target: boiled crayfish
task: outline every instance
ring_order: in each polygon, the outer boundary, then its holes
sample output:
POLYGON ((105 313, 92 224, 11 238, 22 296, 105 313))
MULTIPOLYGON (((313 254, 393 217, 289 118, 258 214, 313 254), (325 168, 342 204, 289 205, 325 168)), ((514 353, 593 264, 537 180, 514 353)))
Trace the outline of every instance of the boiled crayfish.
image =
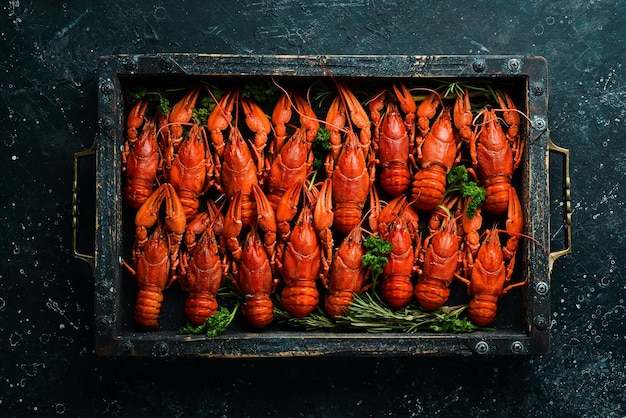
POLYGON ((320 276, 321 268, 321 253, 319 240, 314 229, 311 209, 306 205, 302 210, 296 224, 284 249, 280 271, 285 283, 281 293, 281 302, 285 309, 295 316, 300 317, 306 316, 318 306, 319 300, 319 292, 317 288, 317 281, 320 276))
POLYGON ((457 278, 467 285, 470 298, 468 317, 479 327, 493 322, 499 297, 523 283, 508 284, 513 275, 519 238, 524 231, 524 216, 513 178, 522 158, 525 143, 520 137, 520 116, 509 94, 495 91, 494 101, 474 116, 467 90, 454 87, 445 94, 433 93, 417 103, 412 92, 419 88, 398 82, 377 84, 374 96, 364 89, 351 91, 346 82, 334 79, 337 90, 327 105, 325 120, 320 120, 309 98, 314 91, 291 87, 263 97, 249 95, 245 84, 231 84, 222 96, 218 87, 192 87, 169 112, 150 114, 147 97, 134 104, 128 115, 122 159, 124 208, 135 211, 135 242, 132 250, 134 267, 125 263, 139 285, 134 319, 141 329, 157 329, 164 290, 176 280, 188 294, 184 314, 192 325, 201 325, 218 310, 218 290, 229 277, 243 298, 242 313, 254 329, 268 326, 274 319, 274 293, 279 291, 282 307, 294 317, 309 316, 320 303, 332 319, 346 314, 356 294, 372 286, 362 258, 368 252, 363 236, 369 234, 387 241, 391 246, 377 291, 388 306, 395 310, 415 300, 427 311, 436 310, 449 301, 451 283, 457 278), (474 202, 452 179, 460 165, 468 176, 461 181, 485 188, 486 200, 470 217, 466 209, 474 202), (355 94, 370 97, 367 113, 355 94), (506 241, 496 231, 497 222, 504 222, 506 241), (484 233, 482 217, 495 225, 484 233), (448 94, 456 93, 454 107, 448 94), (361 226, 369 216, 369 227, 361 226))
MULTIPOLYGON (((432 211, 440 202, 444 196, 447 184, 446 175, 460 158, 458 151, 459 145, 454 132, 449 108, 443 108, 433 125, 429 128, 426 116, 420 116, 419 125, 422 135, 417 142, 417 159, 421 168, 414 174, 412 193, 413 205, 417 210, 426 211, 432 211)), ((438 100, 436 93, 432 93, 420 106, 418 110, 418 115, 430 115, 436 112, 438 100)))
POLYGON ((128 203, 133 209, 138 209, 148 198, 152 194, 157 178, 157 174, 161 163, 155 123, 154 121, 146 121, 139 135, 135 137, 134 141, 127 140, 122 155, 122 168, 125 178, 122 190, 124 201, 128 203))
POLYGON ((136 215, 136 237, 134 247, 134 269, 125 263, 127 267, 136 280, 139 287, 135 310, 135 322, 141 329, 154 330, 159 328, 158 320, 163 299, 162 291, 176 279, 175 275, 178 264, 179 247, 185 228, 185 219, 182 206, 170 184, 164 182, 146 201, 140 208, 136 215), (165 220, 159 218, 160 206, 165 201, 165 220), (153 231, 149 233, 149 229, 154 227, 153 231))
POLYGON ((515 171, 518 167, 522 157, 524 141, 519 136, 520 117, 514 104, 506 92, 503 97, 498 93, 496 98, 503 108, 504 120, 510 125, 505 135, 495 109, 487 105, 483 111, 484 119, 478 132, 473 134, 469 143, 469 149, 473 166, 486 190, 486 198, 483 205, 483 209, 496 215, 501 215, 506 212, 510 201, 511 180, 515 171))
POLYGON ((126 266, 134 277, 139 287, 139 291, 136 300, 134 318, 136 325, 144 330, 159 330, 159 319, 163 298, 163 290, 171 284, 169 248, 167 237, 163 227, 159 225, 150 235, 135 262, 136 269, 126 264, 126 266))
POLYGON ((181 264, 181 275, 179 279, 182 288, 189 293, 185 306, 185 316, 191 324, 197 326, 205 322, 207 318, 217 313, 218 305, 216 297, 219 289, 223 282, 223 271, 217 241, 211 230, 207 229, 202 235, 190 256, 184 258, 181 264))
POLYGON ((383 117, 379 135, 373 142, 373 146, 376 157, 377 164, 379 168, 378 175, 378 182, 381 188, 390 195, 394 197, 401 195, 407 190, 411 182, 411 175, 409 167, 409 137, 401 117, 393 105, 388 105, 387 111, 383 117))
POLYGON ((469 280, 459 277, 468 287, 468 292, 471 297, 468 310, 468 317, 475 325, 483 327, 487 326, 493 322, 496 315, 498 299, 513 288, 525 285, 526 281, 520 282, 504 287, 510 281, 513 271, 510 265, 506 267, 497 228, 485 231, 485 238, 479 249, 476 260, 470 261, 470 268, 471 274, 469 280))
POLYGON ((274 279, 267 254, 256 229, 254 227, 248 234, 244 245, 240 262, 233 273, 233 282, 235 286, 244 297, 242 312, 250 325, 256 328, 262 328, 270 324, 274 318, 273 310, 274 306, 270 296, 276 288, 277 279, 274 279))
POLYGON ((207 177, 212 175, 213 165, 213 161, 209 149, 205 132, 199 125, 194 124, 186 137, 178 147, 178 151, 175 156, 168 171, 167 176, 182 203, 187 221, 189 221, 194 218, 198 211, 199 205, 199 196, 206 191, 207 177))
POLYGON ((361 226, 357 225, 346 237, 335 254, 330 270, 330 276, 327 283, 328 293, 325 300, 325 307, 326 311, 330 317, 334 318, 345 315, 349 306, 352 302, 354 298, 354 294, 364 291, 368 287, 365 283, 366 275, 366 270, 362 263, 362 257, 365 252, 363 241, 361 226))
POLYGON ((458 275, 462 264, 462 252, 460 248, 460 237, 457 231, 457 225, 453 216, 448 215, 447 219, 442 223, 439 229, 426 238, 420 259, 420 274, 414 290, 415 298, 424 309, 428 311, 441 307, 448 300, 450 293, 449 286, 458 275))

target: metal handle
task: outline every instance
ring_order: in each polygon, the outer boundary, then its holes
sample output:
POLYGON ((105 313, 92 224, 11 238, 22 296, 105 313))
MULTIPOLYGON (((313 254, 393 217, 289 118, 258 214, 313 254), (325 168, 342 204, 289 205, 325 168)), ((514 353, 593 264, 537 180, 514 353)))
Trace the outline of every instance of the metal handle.
POLYGON ((551 274, 554 262, 558 258, 572 252, 571 221, 571 217, 572 213, 571 206, 570 178, 569 159, 569 150, 558 146, 549 138, 548 141, 548 151, 555 152, 562 154, 564 158, 563 187, 564 197, 564 208, 563 212, 564 216, 565 242, 566 247, 562 250, 551 252, 548 269, 550 275, 551 274))
POLYGON ((95 255, 86 254, 78 251, 77 247, 77 243, 79 224, 78 218, 79 212, 79 159, 85 157, 95 155, 95 139, 90 148, 74 153, 74 175, 72 201, 72 218, 73 240, 73 254, 75 258, 80 259, 86 262, 91 266, 92 270, 95 269, 95 255))

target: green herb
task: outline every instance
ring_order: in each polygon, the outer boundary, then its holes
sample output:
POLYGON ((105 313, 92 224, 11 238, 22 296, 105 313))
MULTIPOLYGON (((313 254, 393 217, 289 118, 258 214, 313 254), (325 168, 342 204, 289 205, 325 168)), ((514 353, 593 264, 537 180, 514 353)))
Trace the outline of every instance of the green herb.
POLYGON ((183 327, 178 331, 182 334, 192 334, 196 335, 205 334, 210 338, 215 337, 225 331, 234 318, 241 303, 237 302, 231 313, 227 308, 222 307, 213 315, 207 318, 207 320, 202 324, 198 326, 194 326, 189 323, 183 327))
POLYGON ((168 99, 162 96, 159 96, 159 104, 158 108, 161 114, 165 115, 169 114, 169 113, 172 108, 170 104, 168 99))
POLYGON ((242 97, 254 99, 260 103, 275 103, 282 92, 276 85, 266 80, 260 80, 258 81, 250 81, 245 84, 242 91, 242 97))
MULTIPOLYGON (((483 83, 475 80, 470 84, 463 82, 456 81, 452 82, 445 80, 441 80, 434 89, 439 92, 443 91, 442 98, 447 99, 453 99, 460 95, 464 94, 466 89, 472 98, 484 98, 489 96, 493 90, 490 83, 483 83)), ((479 108, 483 107, 485 103, 481 103, 479 108)))
POLYGON ((397 332, 414 333, 420 331, 429 331, 451 333, 465 333, 480 330, 494 330, 490 328, 481 328, 474 325, 467 319, 460 316, 466 309, 468 305, 462 305, 450 307, 445 306, 431 312, 425 312, 415 304, 411 304, 406 307, 395 310, 390 308, 368 292, 354 296, 354 300, 350 306, 347 314, 334 320, 327 316, 319 307, 312 313, 302 318, 297 318, 279 308, 275 308, 275 315, 282 323, 312 331, 364 331, 372 333, 391 332, 397 332))
POLYGON ((332 147, 330 141, 330 133, 325 126, 322 126, 318 129, 316 137, 313 141, 312 148, 314 154, 314 158, 313 167, 316 171, 320 169, 324 164, 327 153, 331 150, 332 147))
POLYGON ((391 252, 393 248, 390 242, 374 235, 370 235, 365 239, 363 243, 367 250, 366 254, 362 255, 362 264, 370 269, 372 277, 372 289, 375 289, 378 278, 382 275, 384 266, 388 264, 388 260, 387 256, 391 252))
MULTIPOLYGON (((483 329, 485 328, 480 328, 471 323, 467 318, 459 318, 452 315, 437 314, 437 318, 434 323, 430 324, 430 329, 437 332, 448 333, 462 333, 471 332, 479 329, 483 329)), ((492 330, 491 328, 488 330, 492 330)))
POLYGON ((458 183, 469 182, 469 175, 466 168, 462 165, 458 165, 453 168, 447 175, 447 182, 451 185, 458 182, 458 183))
POLYGON ((335 85, 330 86, 324 83, 316 83, 313 95, 314 106, 319 109, 326 107, 326 103, 331 102, 338 95, 337 90, 335 85))
POLYGON ((192 111, 193 118, 196 123, 200 125, 204 125, 207 123, 208 119, 216 104, 215 99, 210 96, 204 96, 192 111))
POLYGON ((145 97, 147 93, 147 89, 142 86, 138 86, 140 87, 133 88, 128 90, 127 94, 131 104, 134 104, 145 97))
POLYGON ((310 331, 319 330, 335 331, 341 329, 341 325, 338 325, 336 321, 329 317, 319 306, 310 314, 304 317, 295 317, 287 311, 281 308, 279 303, 274 303, 274 314, 281 324, 282 323, 296 327, 303 328, 310 331))
POLYGON ((144 99, 148 102, 149 107, 153 109, 155 108, 164 115, 167 115, 171 109, 171 107, 168 99, 166 98, 164 93, 157 91, 149 91, 143 86, 137 86, 139 87, 130 88, 127 92, 128 97, 131 103, 134 104, 138 101, 144 99))
POLYGON ((455 192, 461 193, 464 198, 470 198, 469 202, 466 209, 466 213, 469 218, 473 218, 477 210, 483 203, 486 197, 485 189, 479 186, 476 182, 469 180, 469 176, 466 168, 462 165, 458 165, 449 172, 447 176, 448 187, 446 190, 445 195, 455 192))

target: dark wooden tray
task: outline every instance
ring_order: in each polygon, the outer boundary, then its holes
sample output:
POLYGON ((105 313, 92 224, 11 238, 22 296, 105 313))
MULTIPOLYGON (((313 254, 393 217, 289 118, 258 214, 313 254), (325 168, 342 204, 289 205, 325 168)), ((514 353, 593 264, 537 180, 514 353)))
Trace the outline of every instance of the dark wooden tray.
MULTIPOLYGON (((101 58, 99 65, 99 131, 92 150, 75 154, 75 162, 92 151, 96 154, 95 251, 94 256, 75 252, 76 256, 90 262, 94 268, 95 338, 97 354, 105 356, 196 356, 221 357, 338 356, 464 355, 479 354, 543 354, 549 352, 550 296, 550 274, 553 260, 569 251, 569 240, 564 250, 550 253, 535 242, 550 246, 549 150, 565 154, 565 226, 569 235, 569 196, 568 151, 553 145, 549 139, 547 115, 548 90, 547 63, 542 57, 508 56, 280 56, 189 54, 164 54, 150 55, 121 55, 101 58), (253 331, 237 321, 222 335, 212 338, 179 334, 177 330, 185 323, 183 315, 184 292, 176 286, 166 290, 160 331, 145 333, 134 330, 131 318, 137 286, 121 266, 122 257, 126 258, 133 227, 125 220, 121 194, 121 151, 124 140, 124 122, 128 110, 124 90, 134 83, 158 83, 190 85, 197 81, 225 78, 270 77, 304 81, 329 77, 322 66, 336 77, 359 83, 377 82, 392 79, 432 81, 438 79, 466 81, 487 80, 512 86, 517 100, 530 121, 523 121, 522 134, 526 135, 527 147, 517 178, 526 224, 525 232, 537 241, 522 240, 518 252, 517 277, 528 277, 528 284, 505 296, 507 302, 500 305, 494 331, 483 331, 464 334, 444 334, 431 332, 370 334, 358 333, 303 332, 275 324, 261 331, 253 331)), ((75 182, 75 209, 78 199, 78 178, 75 182)))

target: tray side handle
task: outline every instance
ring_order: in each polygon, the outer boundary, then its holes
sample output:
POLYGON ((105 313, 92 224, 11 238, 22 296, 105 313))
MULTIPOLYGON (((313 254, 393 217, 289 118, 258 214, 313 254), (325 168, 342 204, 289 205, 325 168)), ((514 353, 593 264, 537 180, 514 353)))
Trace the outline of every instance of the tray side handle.
POLYGON ((550 253, 548 271, 551 275, 554 262, 560 257, 568 254, 572 252, 571 221, 572 212, 571 207, 570 171, 570 167, 569 150, 565 148, 558 146, 548 137, 548 151, 558 153, 562 155, 564 159, 563 184, 564 202, 564 208, 563 212, 564 216, 563 224, 565 231, 565 248, 561 250, 552 252, 550 253))
POLYGON ((95 272, 95 255, 83 253, 78 250, 77 245, 79 230, 79 221, 78 221, 80 197, 79 186, 79 161, 81 158, 95 155, 96 145, 95 139, 91 146, 87 149, 74 153, 74 174, 72 200, 72 227, 73 233, 72 238, 73 256, 88 263, 95 272))

